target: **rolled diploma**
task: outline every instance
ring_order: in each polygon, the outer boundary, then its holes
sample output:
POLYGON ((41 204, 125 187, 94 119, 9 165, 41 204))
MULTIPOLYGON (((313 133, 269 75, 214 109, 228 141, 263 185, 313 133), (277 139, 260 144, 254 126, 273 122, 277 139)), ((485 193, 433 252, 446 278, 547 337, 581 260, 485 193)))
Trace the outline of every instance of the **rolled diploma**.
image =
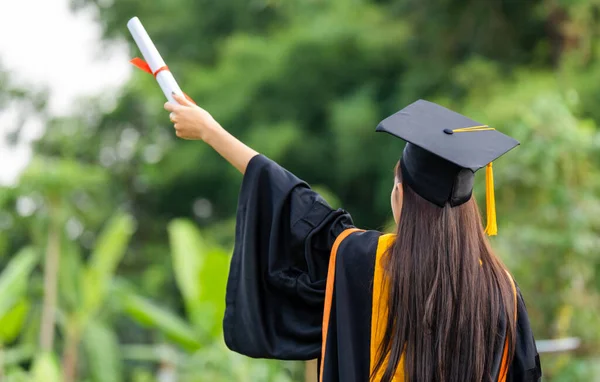
MULTIPOLYGON (((134 17, 128 21, 127 26, 135 42, 153 73, 154 73, 160 68, 166 65, 160 54, 140 21, 137 17, 134 17)), ((156 75, 156 79, 160 87, 168 101, 173 103, 177 103, 172 96, 172 92, 184 96, 182 91, 172 74, 169 70, 162 70, 156 75)))

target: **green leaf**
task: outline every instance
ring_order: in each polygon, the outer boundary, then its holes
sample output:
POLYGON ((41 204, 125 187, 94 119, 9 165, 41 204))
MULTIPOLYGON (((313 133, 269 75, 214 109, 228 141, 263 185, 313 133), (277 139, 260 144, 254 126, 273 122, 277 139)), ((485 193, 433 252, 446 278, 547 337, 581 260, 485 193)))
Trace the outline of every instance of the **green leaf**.
POLYGON ((142 345, 125 345, 121 346, 121 351, 123 355, 123 359, 127 361, 136 361, 147 362, 160 363, 163 357, 160 351, 159 345, 144 344, 142 345))
POLYGON ((229 255, 224 250, 213 246, 209 247, 204 241, 199 231, 191 221, 179 219, 170 223, 169 230, 172 253, 173 265, 177 283, 184 298, 187 312, 190 320, 196 328, 200 329, 202 333, 209 333, 214 337, 220 336, 221 330, 221 322, 225 307, 225 294, 229 265, 229 255))
POLYGON ((9 369, 8 369, 5 376, 5 381, 8 382, 31 382, 30 377, 26 371, 19 367, 14 367, 9 369))
POLYGON ((194 350, 198 349, 202 346, 194 329, 188 325, 185 321, 173 313, 156 305, 148 300, 134 294, 128 291, 122 291, 121 296, 121 301, 123 308, 128 315, 140 324, 149 327, 157 329, 164 334, 170 339, 188 350, 194 350))
POLYGON ((78 246, 67 241, 61 254, 61 260, 59 271, 59 287, 61 299, 61 305, 65 311, 72 312, 81 307, 81 299, 82 285, 84 281, 84 277, 80 251, 78 246))
POLYGON ((0 317, 2 317, 7 313, 26 290, 29 276, 37 263, 38 259, 37 255, 32 248, 26 248, 18 252, 15 256, 8 264, 0 276, 0 317))
POLYGON ((39 339, 41 323, 42 308, 41 304, 32 304, 27 319, 25 326, 22 329, 19 340, 20 345, 38 346, 39 342, 39 339))
POLYGON ((88 323, 84 334, 83 343, 86 351, 90 374, 94 382, 117 382, 122 381, 122 368, 123 370, 122 359, 118 339, 115 333, 107 327, 99 322, 94 320, 88 323))
POLYGON ((10 343, 15 340, 20 333, 26 320, 27 314, 29 311, 30 305, 29 301, 25 299, 22 299, 14 305, 11 310, 7 312, 4 316, 0 318, 0 343, 5 344, 10 343))
POLYGON ((134 222, 131 216, 123 214, 118 214, 109 221, 97 241, 90 260, 90 267, 102 274, 102 275, 111 276, 125 252, 130 238, 134 231, 134 222))
POLYGON ((115 270, 125 253, 131 236, 134 230, 134 220, 128 215, 119 214, 110 220, 101 234, 94 249, 88 266, 85 270, 85 276, 83 281, 84 299, 82 314, 86 317, 92 316, 100 307, 105 298, 110 286, 115 270))
POLYGON ((205 254, 204 259, 197 282, 200 286, 200 291, 199 302, 201 307, 193 321, 199 327, 210 333, 213 338, 220 337, 222 330, 222 320, 225 310, 225 298, 230 258, 229 253, 222 249, 218 248, 214 248, 205 254))
POLYGON ((40 353, 35 359, 33 364, 32 371, 32 375, 33 377, 32 382, 62 382, 62 376, 61 370, 54 354, 52 353, 40 353))
POLYGON ((15 365, 26 362, 30 360, 35 356, 36 346, 28 344, 24 345, 20 344, 19 346, 3 349, 3 356, 5 365, 15 365))
POLYGON ((184 300, 187 311, 194 322, 194 317, 200 309, 200 297, 201 289, 198 280, 203 261, 203 257, 207 250, 206 246, 198 230, 192 222, 181 219, 177 219, 170 223, 168 227, 173 265, 176 281, 184 300))

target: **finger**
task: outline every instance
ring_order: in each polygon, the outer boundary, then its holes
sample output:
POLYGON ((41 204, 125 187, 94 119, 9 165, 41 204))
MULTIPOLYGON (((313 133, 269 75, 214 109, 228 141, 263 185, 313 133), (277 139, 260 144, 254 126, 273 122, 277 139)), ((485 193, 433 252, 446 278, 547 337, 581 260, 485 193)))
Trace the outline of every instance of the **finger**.
POLYGON ((164 105, 164 109, 171 112, 175 111, 180 108, 180 105, 175 104, 170 102, 166 102, 164 105))
POLYGON ((191 106, 192 104, 184 97, 177 94, 173 92, 172 94, 174 99, 181 105, 187 106, 191 106))
POLYGON ((171 122, 176 122, 176 114, 172 112, 169 114, 169 118, 171 122))

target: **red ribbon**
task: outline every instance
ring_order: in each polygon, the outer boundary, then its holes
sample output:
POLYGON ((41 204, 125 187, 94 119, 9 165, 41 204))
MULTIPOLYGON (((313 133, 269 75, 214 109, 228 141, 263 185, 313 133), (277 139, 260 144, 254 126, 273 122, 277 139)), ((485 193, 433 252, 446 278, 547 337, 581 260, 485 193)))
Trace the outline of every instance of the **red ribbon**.
MULTIPOLYGON (((169 71, 169 69, 166 65, 161 67, 154 72, 151 69, 147 62, 140 58, 137 57, 129 61, 132 64, 143 71, 148 73, 152 75, 156 78, 157 75, 164 70, 169 71)), ((187 100, 194 104, 197 104, 185 93, 183 93, 183 94, 187 100)))

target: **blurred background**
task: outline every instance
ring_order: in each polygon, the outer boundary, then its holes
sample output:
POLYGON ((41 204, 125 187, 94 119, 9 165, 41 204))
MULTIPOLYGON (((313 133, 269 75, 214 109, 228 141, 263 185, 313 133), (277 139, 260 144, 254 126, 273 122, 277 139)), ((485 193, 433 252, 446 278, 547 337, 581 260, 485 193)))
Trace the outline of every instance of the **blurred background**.
MULTIPOLYGON (((600 381, 600 0, 434 0, 152 0, 0 0, 0 381, 176 382, 225 381, 306 381, 305 363, 252 360, 229 352, 223 344, 221 326, 240 175, 202 142, 177 141, 163 106, 165 100, 153 77, 132 68, 127 61, 139 54, 126 28, 127 19, 138 15, 184 90, 232 133, 313 185, 333 206, 348 209, 359 227, 384 230, 391 225, 389 198, 394 167, 403 143, 373 132, 380 120, 419 98, 437 102, 482 121, 520 140, 523 145, 494 163, 499 232, 492 245, 515 276, 524 294, 542 358, 545 381, 600 381)), ((483 175, 478 175, 477 198, 484 201, 483 175)))

